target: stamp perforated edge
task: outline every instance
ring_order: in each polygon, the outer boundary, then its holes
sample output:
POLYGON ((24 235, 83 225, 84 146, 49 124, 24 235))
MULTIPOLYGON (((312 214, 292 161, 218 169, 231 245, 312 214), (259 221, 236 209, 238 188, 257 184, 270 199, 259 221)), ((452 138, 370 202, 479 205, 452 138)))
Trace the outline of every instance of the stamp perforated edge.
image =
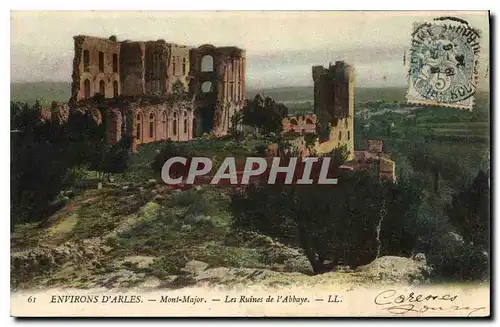
MULTIPOLYGON (((468 100, 472 103, 468 104, 461 104, 464 100, 453 103, 445 103, 436 101, 431 99, 427 99, 419 95, 415 99, 412 94, 410 94, 414 87, 411 82, 410 69, 409 65, 411 58, 411 45, 405 56, 405 69, 407 69, 407 91, 405 96, 407 104, 416 105, 423 107, 435 107, 464 109, 472 111, 475 106, 475 97, 478 83, 478 79, 480 64, 481 47, 478 49, 474 64, 473 75, 474 85, 475 89, 473 94, 468 100), (410 59, 406 57, 410 55, 410 59)), ((476 32, 481 40, 483 36, 482 31, 469 25, 469 24, 466 20, 456 17, 448 16, 436 17, 432 21, 414 22, 411 37, 412 37, 419 27, 425 25, 447 25, 443 22, 450 21, 465 25, 476 32)))

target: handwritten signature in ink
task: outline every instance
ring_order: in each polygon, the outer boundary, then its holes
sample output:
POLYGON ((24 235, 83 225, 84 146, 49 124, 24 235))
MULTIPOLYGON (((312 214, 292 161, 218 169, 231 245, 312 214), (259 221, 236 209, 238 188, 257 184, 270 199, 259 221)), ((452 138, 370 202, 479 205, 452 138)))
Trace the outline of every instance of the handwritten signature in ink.
POLYGON ((383 306, 383 309, 394 314, 405 314, 409 312, 421 313, 453 311, 464 311, 467 317, 471 316, 474 313, 486 309, 486 307, 474 307, 458 305, 455 301, 458 299, 458 295, 446 294, 442 295, 426 294, 419 294, 411 291, 409 294, 399 294, 393 289, 388 290, 385 290, 377 295, 374 300, 374 303, 379 306, 383 306))

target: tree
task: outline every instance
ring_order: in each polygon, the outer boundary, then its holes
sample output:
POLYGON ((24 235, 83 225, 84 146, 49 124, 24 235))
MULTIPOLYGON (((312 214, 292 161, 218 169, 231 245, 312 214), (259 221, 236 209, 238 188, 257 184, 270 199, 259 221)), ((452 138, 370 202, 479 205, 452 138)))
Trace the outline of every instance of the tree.
POLYGON ((343 165, 348 158, 350 153, 346 145, 342 145, 342 146, 336 148, 331 152, 326 155, 331 157, 333 162, 335 162, 338 166, 343 165))
POLYGON ((130 156, 130 152, 132 140, 129 136, 123 136, 120 141, 115 144, 111 145, 106 145, 103 149, 101 156, 101 160, 98 162, 97 171, 103 174, 102 178, 109 178, 110 174, 114 174, 123 173, 127 170, 130 156))
POLYGON ((417 245, 417 236, 419 213, 420 208, 423 202, 423 187, 417 178, 406 178, 402 176, 398 180, 397 184, 387 181, 383 182, 386 192, 384 201, 385 205, 386 215, 381 225, 380 234, 380 242, 381 244, 380 255, 398 255, 409 256, 417 245))
POLYGON ((461 170, 457 163, 444 156, 440 153, 433 151, 431 147, 425 145, 421 145, 416 147, 410 152, 409 159, 412 166, 415 171, 431 174, 433 182, 433 190, 435 193, 439 193, 440 187, 440 182, 443 175, 450 177, 461 174, 461 170))
POLYGON ((119 173, 127 169, 131 139, 125 135, 116 145, 108 145, 106 141, 105 126, 95 122, 89 111, 72 113, 66 124, 60 124, 56 122, 40 120, 40 107, 37 102, 33 107, 26 104, 11 104, 11 123, 15 129, 11 133, 11 217, 12 225, 22 222, 31 222, 42 221, 49 215, 52 208, 51 203, 64 187, 64 179, 68 170, 75 166, 85 165, 108 176, 112 173, 119 173))
POLYGON ((40 103, 37 100, 33 106, 31 106, 26 103, 15 102, 11 102, 10 108, 11 110, 11 130, 33 130, 42 123, 40 119, 41 107, 40 103))
POLYGON ((414 206, 418 206, 418 202, 412 200, 420 195, 420 189, 407 188, 407 184, 400 185, 382 181, 366 172, 345 172, 338 174, 338 185, 288 185, 280 184, 257 186, 251 185, 243 192, 237 192, 233 195, 231 207, 235 217, 236 227, 251 229, 279 239, 286 243, 299 246, 303 249, 315 273, 322 273, 328 271, 341 264, 353 267, 368 263, 379 255, 410 254, 416 238, 414 206))
POLYGON ((229 130, 229 134, 238 142, 242 141, 244 139, 243 128, 243 112, 240 110, 235 112, 231 118, 231 124, 229 130))
POLYGON ((72 165, 89 165, 89 169, 98 170, 99 166, 107 146, 105 124, 99 124, 95 122, 90 112, 89 111, 81 112, 77 111, 70 115, 67 123, 64 127, 68 141, 71 145, 68 150, 69 152, 69 159, 72 165))
POLYGON ((468 189, 453 196, 451 203, 447 208, 447 212, 451 223, 456 227, 467 243, 471 243, 482 250, 489 252, 490 213, 489 210, 490 201, 489 178, 489 174, 480 170, 472 183, 468 189))
POLYGON ((288 110, 283 104, 277 104, 272 98, 262 98, 258 93, 253 100, 248 100, 246 105, 243 109, 243 116, 242 120, 243 124, 254 127, 266 134, 273 133, 279 134, 282 130, 282 121, 284 117, 286 117, 288 110))
POLYGON ((35 222, 44 220, 50 212, 49 204, 59 193, 63 186, 63 179, 67 170, 71 165, 68 154, 68 141, 66 127, 50 122, 42 122, 39 118, 40 107, 37 102, 33 107, 26 104, 14 104, 12 112, 14 129, 11 134, 11 226, 23 222, 35 222))

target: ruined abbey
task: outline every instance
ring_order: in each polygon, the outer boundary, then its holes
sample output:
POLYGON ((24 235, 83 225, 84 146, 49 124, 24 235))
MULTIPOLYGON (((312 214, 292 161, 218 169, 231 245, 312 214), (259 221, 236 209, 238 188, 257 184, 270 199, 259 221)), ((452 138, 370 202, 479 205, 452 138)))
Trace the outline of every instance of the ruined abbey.
POLYGON ((69 103, 71 110, 90 110, 98 121, 106 122, 109 143, 117 142, 125 134, 132 136, 135 148, 139 144, 169 139, 183 141, 211 132, 217 135, 224 135, 231 126, 233 114, 243 108, 245 97, 245 51, 236 47, 215 47, 211 45, 205 45, 195 48, 165 42, 164 40, 150 41, 127 41, 118 42, 113 36, 108 39, 88 36, 75 36, 71 97, 69 103))
MULTIPOLYGON (((144 143, 168 140, 177 141, 187 141, 210 132, 217 136, 225 135, 232 126, 234 114, 243 109, 247 103, 245 88, 245 50, 235 47, 217 47, 210 45, 191 47, 160 41, 117 41, 115 37, 103 38, 88 36, 75 36, 71 97, 68 103, 53 103, 50 109, 42 108, 41 119, 50 119, 62 122, 67 120, 73 110, 89 112, 98 124, 104 124, 108 143, 117 143, 124 135, 131 136, 133 150, 144 143)), ((384 150, 383 141, 367 140, 369 145, 366 149, 354 149, 354 96, 355 74, 352 66, 341 60, 327 66, 312 66, 312 77, 314 84, 314 113, 288 116, 282 112, 283 134, 295 135, 294 141, 301 156, 308 156, 313 152, 318 155, 329 153, 336 148, 345 147, 349 154, 343 168, 353 170, 369 169, 377 171, 380 177, 395 180, 395 164, 384 150), (314 146, 306 145, 304 134, 312 133, 317 136, 314 146)))

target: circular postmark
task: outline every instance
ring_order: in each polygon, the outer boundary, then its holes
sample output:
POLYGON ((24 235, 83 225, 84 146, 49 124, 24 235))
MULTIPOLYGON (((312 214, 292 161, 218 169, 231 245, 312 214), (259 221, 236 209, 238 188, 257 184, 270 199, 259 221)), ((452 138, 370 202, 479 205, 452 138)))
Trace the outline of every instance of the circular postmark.
POLYGON ((469 98, 475 94, 478 56, 480 47, 479 38, 479 33, 465 22, 452 21, 451 24, 444 24, 442 20, 435 23, 425 23, 416 27, 412 35, 412 45, 410 55, 410 76, 411 82, 416 91, 424 98, 444 103, 455 103, 469 98))

